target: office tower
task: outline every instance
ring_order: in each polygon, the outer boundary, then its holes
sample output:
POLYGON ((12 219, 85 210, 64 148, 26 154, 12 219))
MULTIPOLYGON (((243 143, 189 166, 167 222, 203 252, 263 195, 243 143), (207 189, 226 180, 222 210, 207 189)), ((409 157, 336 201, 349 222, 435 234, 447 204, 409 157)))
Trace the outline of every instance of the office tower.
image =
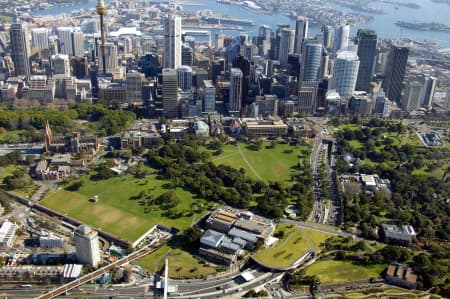
POLYGON ((203 101, 203 112, 213 112, 215 111, 215 107, 216 89, 213 83, 213 81, 209 80, 204 80, 203 83, 204 86, 201 90, 202 97, 203 101))
POLYGON ((37 48, 39 52, 39 56, 42 57, 42 51, 46 49, 49 49, 49 32, 47 28, 33 28, 35 29, 31 29, 32 43, 33 46, 37 48))
POLYGON ((393 101, 400 103, 402 96, 402 92, 403 82, 406 70, 407 63, 409 52, 409 48, 405 46, 399 45, 392 45, 388 55, 387 60, 385 74, 385 78, 382 83, 382 86, 386 93, 388 98, 393 101))
POLYGON ((75 56, 80 57, 84 56, 84 35, 82 31, 78 28, 74 28, 71 34, 72 41, 71 46, 72 44, 72 48, 71 55, 75 56))
POLYGON ((158 73, 158 59, 157 54, 153 54, 149 53, 140 57, 139 65, 141 69, 141 70, 145 75, 147 77, 156 77, 158 73))
POLYGON ((308 39, 304 41, 302 53, 302 57, 300 78, 299 82, 305 81, 318 80, 319 76, 319 72, 321 64, 322 54, 322 43, 318 40, 308 39))
POLYGON ((59 46, 59 53, 62 54, 68 55, 72 55, 73 50, 72 41, 72 32, 73 28, 71 27, 58 27, 56 30, 58 38, 59 46))
POLYGON ((183 91, 188 91, 192 89, 193 75, 192 68, 188 66, 181 66, 177 69, 178 87, 183 91))
POLYGON ((408 112, 414 111, 420 108, 423 92, 423 83, 417 80, 411 80, 406 83, 404 90, 404 94, 402 96, 402 105, 403 111, 408 112))
POLYGON ((301 60, 301 55, 296 53, 293 53, 288 56, 288 70, 287 74, 291 76, 294 76, 298 81, 300 76, 301 60))
POLYGON ((228 107, 229 113, 232 114, 239 115, 240 113, 242 97, 243 79, 243 72, 238 68, 232 68, 230 71, 230 93, 228 107))
POLYGON ((126 74, 126 94, 128 103, 132 104, 135 103, 141 103, 143 102, 142 97, 142 93, 143 81, 142 74, 137 72, 130 72, 126 74))
POLYGON ((10 35, 12 55, 15 71, 16 76, 24 76, 28 79, 30 76, 30 65, 29 61, 30 53, 30 47, 28 39, 28 32, 26 24, 17 23, 13 23, 10 28, 10 35))
POLYGON ((287 64, 288 56, 289 54, 293 53, 294 47, 294 45, 295 31, 287 28, 283 28, 281 31, 280 45, 279 56, 280 64, 282 68, 287 68, 287 64))
POLYGON ((177 16, 169 16, 164 21, 164 28, 165 32, 164 41, 164 68, 171 68, 175 69, 181 66, 181 43, 182 45, 181 36, 181 17, 177 16))
POLYGON ((377 41, 378 43, 377 35, 374 30, 359 29, 357 35, 357 43, 358 47, 357 54, 360 60, 358 75, 356 86, 356 90, 360 91, 364 91, 371 92, 371 82, 374 75, 375 68, 376 64, 377 54, 377 41))
POLYGON ((168 118, 174 118, 178 117, 179 113, 178 100, 178 89, 177 74, 176 70, 168 68, 164 68, 162 71, 163 89, 162 87, 163 99, 163 115, 168 118))
POLYGON ((88 73, 88 59, 85 57, 73 57, 70 61, 71 66, 73 75, 78 79, 83 79, 87 77, 88 73))
POLYGON ((328 52, 324 47, 323 49, 321 59, 321 63, 319 73, 319 80, 323 80, 329 78, 329 72, 330 58, 328 52))
POLYGON ((51 80, 47 80, 47 76, 43 75, 32 75, 28 81, 29 86, 28 93, 28 99, 32 101, 36 100, 43 104, 53 102, 55 94, 55 83, 51 80))
POLYGON ((423 79, 424 83, 423 90, 423 98, 421 104, 421 106, 429 110, 432 108, 433 98, 434 95, 437 82, 437 78, 428 75, 424 75, 423 79))
POLYGON ((78 261, 83 264, 88 264, 96 268, 100 260, 100 252, 98 235, 97 231, 93 230, 87 225, 80 225, 75 231, 74 236, 75 240, 76 254, 78 261))
POLYGON ((348 50, 339 51, 334 62, 333 74, 332 83, 332 89, 336 89, 340 96, 347 99, 350 98, 355 90, 356 83, 359 65, 359 60, 356 51, 348 50))
POLYGON ((317 97, 319 82, 318 80, 312 80, 308 81, 301 81, 300 86, 298 97, 298 114, 309 115, 313 114, 316 110, 317 102, 317 97))
POLYGON ((385 95, 384 91, 382 90, 373 94, 373 99, 375 102, 374 115, 377 116, 385 118, 389 117, 391 111, 392 103, 385 95))
POLYGON ((242 106, 249 104, 247 101, 250 82, 250 61, 244 57, 242 56, 238 56, 233 60, 232 65, 233 68, 237 68, 241 70, 243 76, 242 80, 241 99, 242 99, 241 104, 242 106))
POLYGON ((333 56, 335 57, 340 50, 343 50, 348 47, 349 38, 350 32, 350 26, 348 25, 341 25, 336 29, 334 33, 333 50, 333 56))
POLYGON ((323 43, 324 48, 328 50, 332 50, 333 44, 334 31, 332 27, 327 25, 323 25, 321 28, 323 43))
POLYGON ((272 36, 272 31, 271 27, 266 25, 263 25, 259 27, 259 34, 258 36, 264 40, 269 40, 272 36))
POLYGON ((53 74, 70 75, 70 67, 69 56, 64 54, 58 54, 52 56, 53 74))
POLYGON ((105 60, 101 59, 99 65, 101 70, 105 69, 106 73, 110 73, 110 74, 114 73, 118 71, 118 56, 117 47, 112 43, 107 42, 109 43, 105 43, 102 47, 104 49, 105 55, 105 60), (106 64, 105 67, 103 66, 103 62, 107 63, 106 64))
POLYGON ((303 17, 298 16, 296 20, 295 37, 294 49, 294 53, 301 54, 303 41, 308 38, 308 19, 303 17))
POLYGON ((186 43, 185 42, 182 46, 182 53, 181 64, 185 66, 192 66, 193 64, 194 56, 193 49, 186 43))
POLYGON ((96 8, 96 12, 99 16, 100 18, 100 22, 101 42, 101 54, 102 68, 102 73, 104 74, 107 72, 106 67, 106 56, 105 41, 106 43, 105 37, 104 16, 106 14, 107 10, 103 0, 98 0, 96 8))

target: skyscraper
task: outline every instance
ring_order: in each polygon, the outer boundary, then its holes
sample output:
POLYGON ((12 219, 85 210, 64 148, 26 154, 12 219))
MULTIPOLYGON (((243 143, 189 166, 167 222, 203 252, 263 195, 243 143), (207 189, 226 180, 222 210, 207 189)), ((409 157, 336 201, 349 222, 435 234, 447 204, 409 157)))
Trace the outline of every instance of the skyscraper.
POLYGON ((85 225, 80 225, 75 231, 74 237, 75 239, 76 254, 79 262, 90 265, 96 268, 100 260, 100 251, 99 246, 98 233, 94 230, 92 230, 89 226, 85 225))
POLYGON ((348 25, 341 25, 336 29, 334 33, 333 50, 333 56, 335 57, 339 51, 344 49, 348 47, 348 44, 350 32, 350 26, 348 25))
POLYGON ((164 20, 164 29, 165 33, 164 42, 164 68, 171 68, 175 69, 181 66, 181 47, 182 43, 181 38, 181 17, 172 15, 164 20))
POLYGON ((57 54, 52 56, 53 72, 55 74, 70 75, 70 64, 68 55, 62 54, 57 54))
POLYGON ((132 104, 135 103, 142 103, 143 101, 142 97, 143 79, 143 74, 136 72, 130 72, 126 74, 126 91, 127 99, 128 103, 132 104))
POLYGON ((30 47, 28 39, 27 25, 19 23, 13 23, 10 28, 10 35, 12 54, 15 70, 16 76, 25 76, 28 80, 30 76, 30 65, 29 61, 30 51, 30 47))
POLYGON ((357 35, 357 41, 358 49, 357 53, 360 60, 358 75, 356 86, 356 90, 371 92, 371 87, 371 83, 374 73, 376 64, 377 52, 377 35, 375 31, 363 29, 359 29, 357 35))
POLYGON ((315 112, 317 104, 318 80, 313 80, 309 81, 302 81, 299 91, 298 100, 298 113, 303 114, 312 114, 315 112))
POLYGON ((296 20, 295 35, 294 49, 294 53, 301 54, 303 41, 308 37, 308 19, 303 17, 298 16, 296 20))
POLYGON ((39 56, 41 56, 42 51, 46 49, 49 49, 49 32, 47 28, 33 28, 32 30, 31 28, 32 41, 32 45, 36 47, 37 48, 39 52, 39 56))
POLYGON ((293 53, 294 49, 294 45, 295 31, 287 28, 283 28, 281 31, 280 47, 279 54, 279 58, 281 67, 286 68, 287 66, 287 62, 289 54, 293 53))
POLYGON ((72 55, 73 46, 72 45, 72 32, 73 28, 71 27, 58 27, 56 30, 58 38, 59 46, 59 53, 62 54, 68 55, 72 55))
POLYGON ((84 35, 80 28, 74 28, 71 34, 72 44, 71 55, 79 57, 82 57, 84 54, 84 35))
POLYGON ((179 113, 178 100, 178 88, 177 75, 176 70, 168 68, 164 68, 162 71, 163 86, 162 90, 163 96, 163 115, 168 118, 174 118, 178 117, 179 113))
POLYGON ((407 63, 409 52, 409 48, 401 45, 392 45, 388 55, 385 74, 385 78, 383 81, 382 86, 390 100, 400 104, 401 99, 402 95, 403 82, 406 70, 407 63))
POLYGON ((181 90, 186 91, 191 90, 192 86, 193 79, 193 75, 192 68, 188 66, 180 66, 177 70, 178 86, 181 90))
MULTIPOLYGON (((118 56, 117 47, 112 43, 107 42, 103 47, 105 52, 105 60, 106 66, 105 64, 106 73, 114 73, 118 71, 118 56)), ((100 59, 100 64, 99 62, 100 69, 103 69, 103 59, 100 59)))
POLYGON ((241 107, 242 95, 242 87, 243 75, 242 71, 238 68, 232 68, 230 71, 230 92, 228 108, 230 114, 235 114, 239 115, 241 107))
POLYGON ((303 43, 301 70, 300 78, 300 82, 305 81, 317 80, 319 77, 319 72, 321 64, 322 54, 322 45, 320 41, 311 39, 312 40, 305 40, 304 45, 303 43))
POLYGON ((323 25, 321 28, 322 37, 323 41, 323 45, 325 49, 330 50, 332 49, 333 45, 333 43, 334 31, 332 27, 328 25, 323 25))
POLYGON ((338 52, 337 57, 334 62, 333 74, 332 81, 332 85, 331 89, 335 89, 339 93, 341 97, 346 98, 350 98, 355 90, 356 83, 359 65, 359 60, 356 51, 348 49, 338 52))
POLYGON ((426 74, 423 78, 424 83, 423 90, 423 99, 421 105, 429 110, 432 108, 433 98, 434 95, 437 82, 437 78, 427 75, 426 74))

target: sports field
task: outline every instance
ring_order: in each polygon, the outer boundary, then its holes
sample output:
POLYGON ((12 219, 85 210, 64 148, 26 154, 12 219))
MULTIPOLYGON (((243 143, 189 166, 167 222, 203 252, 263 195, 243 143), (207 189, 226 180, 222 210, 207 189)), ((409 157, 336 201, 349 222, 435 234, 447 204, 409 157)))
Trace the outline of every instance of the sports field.
POLYGON ((175 209, 184 213, 181 217, 172 218, 165 216, 166 211, 162 210, 156 205, 146 206, 144 201, 138 198, 139 192, 150 190, 154 198, 172 189, 169 181, 157 179, 154 175, 140 180, 129 175, 115 177, 105 180, 90 180, 90 175, 81 178, 82 185, 77 191, 68 191, 64 189, 48 193, 40 203, 45 206, 60 212, 92 226, 133 242, 154 225, 159 224, 170 226, 183 230, 190 226, 193 220, 201 216, 191 211, 191 205, 195 202, 206 204, 203 200, 194 199, 192 194, 179 188, 175 189, 180 202, 175 209), (100 200, 96 203, 88 200, 97 194, 100 200))
POLYGON ((313 275, 317 276, 322 284, 328 284, 351 281, 373 278, 377 278, 382 272, 386 267, 385 265, 374 265, 366 266, 353 264, 351 261, 346 261, 328 260, 326 261, 319 261, 315 263, 306 269, 306 275, 313 276, 313 275))
POLYGON ((212 161, 217 165, 221 164, 230 166, 237 169, 241 168, 245 169, 246 174, 255 179, 260 179, 264 181, 290 181, 292 175, 297 171, 295 168, 299 161, 299 156, 302 150, 306 150, 309 146, 293 146, 286 144, 276 144, 274 148, 269 148, 270 142, 264 142, 262 147, 259 151, 249 149, 247 144, 229 145, 223 146, 223 152, 217 156, 213 156, 212 161))

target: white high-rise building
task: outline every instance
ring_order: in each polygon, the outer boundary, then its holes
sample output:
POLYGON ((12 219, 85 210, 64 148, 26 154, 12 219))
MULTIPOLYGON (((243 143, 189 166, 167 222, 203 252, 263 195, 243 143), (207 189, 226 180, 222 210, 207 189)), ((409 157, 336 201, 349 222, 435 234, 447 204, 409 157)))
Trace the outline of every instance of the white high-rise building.
POLYGON ((296 21, 295 36, 295 38, 294 53, 301 54, 303 41, 308 38, 308 18, 298 16, 296 21))
POLYGON ((56 30, 58 38, 59 44, 59 53, 67 55, 71 55, 72 53, 72 32, 73 28, 71 27, 58 27, 56 30))
POLYGON ((343 50, 348 47, 349 41, 350 29, 350 25, 341 25, 336 29, 334 33, 333 56, 336 56, 339 51, 343 50))
POLYGON ((87 225, 80 225, 76 230, 74 234, 75 241, 76 253, 78 261, 84 264, 88 264, 96 268, 101 259, 100 256, 100 252, 98 235, 97 231, 93 230, 87 225))
POLYGON ((170 16, 164 20, 164 29, 165 33, 164 40, 164 51, 163 55, 164 59, 164 63, 163 64, 164 68, 171 68, 176 69, 181 66, 181 50, 182 46, 181 33, 182 28, 181 21, 181 17, 177 16, 170 16))
POLYGON ((298 99, 298 113, 308 115, 312 114, 316 111, 318 86, 319 80, 312 80, 310 81, 302 81, 300 85, 298 99))
POLYGON ((177 73, 175 69, 165 68, 162 70, 163 86, 162 90, 163 94, 163 113, 165 117, 170 118, 174 118, 178 117, 179 113, 178 96, 178 88, 177 73))
POLYGON ((55 74, 70 75, 70 67, 69 56, 64 54, 57 54, 52 56, 53 72, 53 74, 55 74))
POLYGON ((287 28, 283 28, 281 32, 280 46, 279 59, 281 67, 286 68, 289 54, 293 53, 294 49, 295 30, 292 30, 287 28))
POLYGON ((56 30, 59 42, 59 53, 74 56, 82 57, 84 54, 84 37, 83 33, 79 27, 58 27, 56 30))
POLYGON ((72 51, 71 55, 79 57, 83 57, 84 55, 84 35, 82 31, 78 28, 74 28, 73 32, 72 33, 72 51))
POLYGON ((46 49, 49 49, 49 32, 47 28, 32 28, 31 31, 32 41, 32 45, 37 48, 39 52, 39 56, 41 56, 41 52, 46 49))
POLYGON ((188 91, 191 90, 192 86, 193 75, 192 68, 188 66, 182 66, 177 69, 178 85, 179 88, 184 91, 188 91))
MULTIPOLYGON (((106 44, 105 42, 105 54, 106 60, 105 58, 106 64, 106 72, 112 74, 117 72, 118 70, 118 54, 117 47, 112 43, 107 42, 106 44)), ((103 59, 99 59, 99 70, 103 69, 103 59)))
POLYGON ((360 63, 356 51, 348 49, 338 52, 337 56, 334 62, 332 82, 331 89, 335 89, 339 93, 341 97, 346 98, 350 98, 355 90, 356 82, 358 73, 359 63, 360 63))
POLYGON ((232 68, 230 71, 230 88, 229 101, 229 105, 228 109, 230 114, 235 114, 239 115, 241 107, 242 98, 243 74, 240 68, 232 68))

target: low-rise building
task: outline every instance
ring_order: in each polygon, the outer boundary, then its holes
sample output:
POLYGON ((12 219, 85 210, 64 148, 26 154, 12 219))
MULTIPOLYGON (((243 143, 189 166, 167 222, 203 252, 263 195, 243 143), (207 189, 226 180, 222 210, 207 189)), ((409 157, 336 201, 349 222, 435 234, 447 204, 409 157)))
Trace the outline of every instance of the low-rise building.
POLYGON ((271 120, 249 119, 243 119, 241 126, 246 128, 246 132, 247 136, 282 136, 286 135, 288 130, 288 126, 281 120, 271 120))
POLYGON ((16 224, 6 219, 0 227, 0 246, 4 246, 11 247, 13 244, 15 237, 15 233, 18 227, 16 224))
POLYGON ((63 247, 63 239, 48 232, 43 231, 42 230, 41 235, 39 238, 39 243, 41 248, 58 248, 63 247))
POLYGON ((380 233, 382 238, 384 242, 392 244, 396 244, 405 246, 409 246, 412 242, 412 237, 410 233, 402 228, 399 228, 398 226, 390 224, 381 224, 381 228, 380 233))
POLYGON ((415 289, 417 286, 417 275, 412 268, 406 265, 398 263, 391 263, 388 267, 386 274, 386 282, 403 288, 410 289, 415 289))

